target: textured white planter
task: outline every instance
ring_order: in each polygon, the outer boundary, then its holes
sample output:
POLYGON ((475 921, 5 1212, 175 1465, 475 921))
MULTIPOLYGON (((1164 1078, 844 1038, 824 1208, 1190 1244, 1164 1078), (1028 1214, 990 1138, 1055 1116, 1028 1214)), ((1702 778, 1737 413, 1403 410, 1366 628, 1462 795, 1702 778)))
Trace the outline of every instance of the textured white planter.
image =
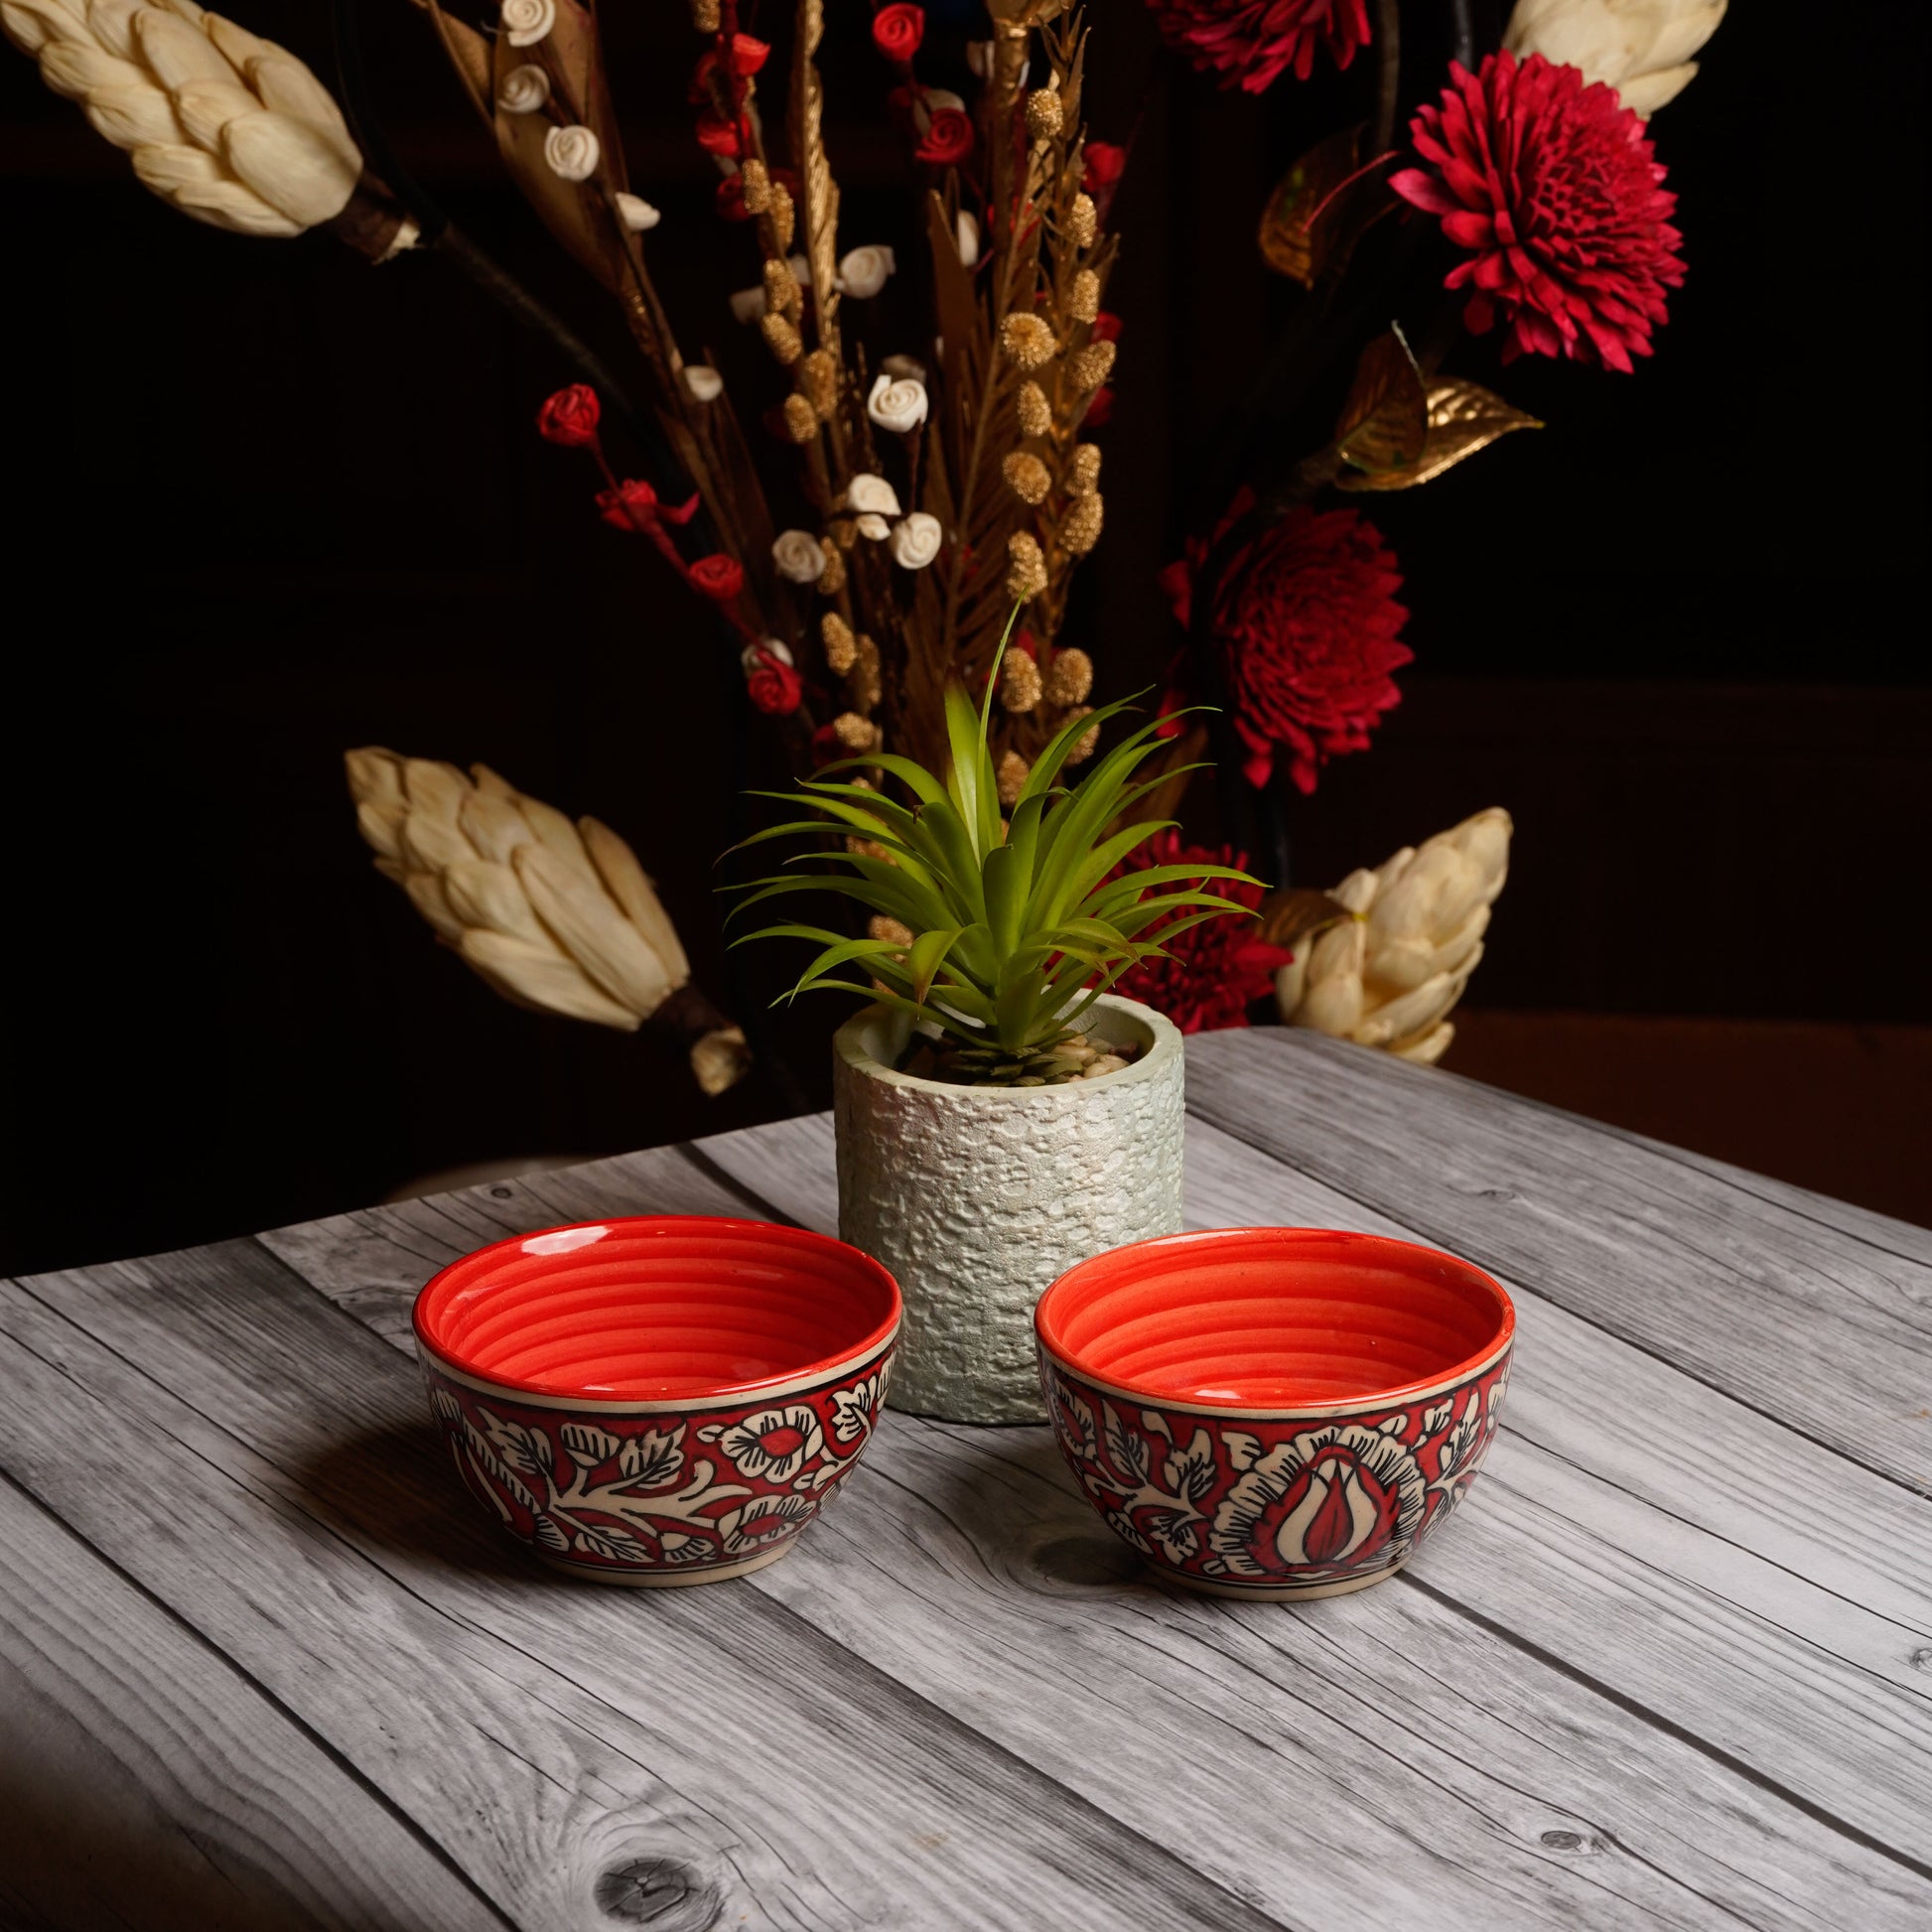
POLYGON ((905 1321, 890 1391, 891 1406, 957 1421, 985 1423, 1043 1420, 1030 1316, 1040 1293, 1070 1265, 1115 1246, 1180 1230, 1183 1140, 1182 1036, 1169 1021, 1142 1004, 1106 995, 1087 1017, 1094 1039, 1145 1046, 1140 1060, 1101 1079, 1040 1088, 970 1088, 941 1083, 893 1070, 909 1037, 909 1018, 875 1006, 852 1019, 835 1037, 835 1094, 841 1237, 884 1263, 903 1291, 905 1321))

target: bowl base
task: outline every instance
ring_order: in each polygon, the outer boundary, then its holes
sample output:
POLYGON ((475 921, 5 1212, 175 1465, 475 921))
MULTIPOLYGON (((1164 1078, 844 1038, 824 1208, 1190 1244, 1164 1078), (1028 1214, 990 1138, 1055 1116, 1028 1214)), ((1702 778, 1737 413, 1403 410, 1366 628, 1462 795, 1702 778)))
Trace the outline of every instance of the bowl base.
POLYGON ((1317 1585, 1243 1585, 1210 1580, 1150 1566, 1156 1575, 1196 1592, 1228 1598, 1262 1601, 1307 1600, 1352 1593, 1392 1577, 1404 1567, 1401 1562, 1365 1575, 1317 1585))
POLYGON ((625 1587, 687 1587, 742 1577, 770 1566, 787 1553, 797 1538, 793 1537, 739 1562, 696 1570, 620 1573, 609 1568, 577 1564, 542 1551, 532 1551, 544 1565, 576 1580, 625 1587))

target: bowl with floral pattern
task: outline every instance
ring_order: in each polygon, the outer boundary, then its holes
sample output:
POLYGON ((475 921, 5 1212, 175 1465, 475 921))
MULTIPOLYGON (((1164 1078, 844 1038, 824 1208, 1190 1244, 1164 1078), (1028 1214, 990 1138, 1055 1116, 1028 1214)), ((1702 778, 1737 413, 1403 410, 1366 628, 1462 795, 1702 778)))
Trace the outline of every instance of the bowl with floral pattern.
POLYGON ((1507 1292, 1479 1270, 1444 1252, 1381 1237, 1317 1229, 1254 1228, 1185 1233, 1118 1248, 1074 1267, 1051 1285, 1035 1310, 1042 1389, 1061 1450, 1085 1494, 1109 1525, 1165 1577, 1197 1590, 1264 1600, 1352 1592, 1393 1575, 1453 1510, 1471 1483, 1496 1427, 1509 1373, 1515 1313, 1507 1292))
POLYGON ((792 1227, 714 1217, 623 1217, 513 1236, 461 1259, 432 1278, 415 1301, 414 1332, 432 1410, 462 1481, 505 1529, 545 1562, 584 1580, 641 1586, 696 1585, 751 1573, 784 1554, 859 1460, 882 1409, 901 1312, 897 1284, 877 1261, 832 1238, 792 1227))

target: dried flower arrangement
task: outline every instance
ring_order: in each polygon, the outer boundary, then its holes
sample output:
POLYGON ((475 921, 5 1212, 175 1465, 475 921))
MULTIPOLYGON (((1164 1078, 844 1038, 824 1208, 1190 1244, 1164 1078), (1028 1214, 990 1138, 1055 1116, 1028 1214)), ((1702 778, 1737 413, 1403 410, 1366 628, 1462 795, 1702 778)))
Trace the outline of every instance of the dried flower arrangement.
POLYGON ((873 912, 873 930, 861 939, 800 922, 764 927, 738 940, 804 939, 821 947, 786 998, 817 989, 857 993, 907 1015, 918 1025, 903 1070, 959 1085, 1035 1087, 1103 1077, 1128 1063, 1118 1052, 1095 1050, 1079 1024, 1100 996, 1132 972, 1172 958, 1169 942, 1205 923, 1234 917, 1251 929, 1260 882, 1191 853, 1168 863, 1135 861, 1173 822, 1133 819, 1135 808, 1166 782, 1165 773, 1135 781, 1168 720, 1156 719, 1127 737, 1071 787, 1060 777, 1083 736, 1129 708, 1126 700, 1064 723, 1032 764, 1016 799, 1003 801, 991 738, 1005 642, 1001 644, 978 707, 956 677, 942 695, 950 751, 941 775, 903 756, 882 753, 839 761, 788 801, 824 815, 767 828, 746 843, 803 836, 822 842, 828 823, 845 831, 847 849, 815 854, 841 872, 791 872, 751 882, 735 913, 775 897, 830 892, 873 912), (914 804, 893 802, 872 780, 881 773, 899 780, 914 804), (1223 881, 1246 898, 1201 890, 1223 881), (872 984, 835 976, 848 968, 869 974, 872 984))

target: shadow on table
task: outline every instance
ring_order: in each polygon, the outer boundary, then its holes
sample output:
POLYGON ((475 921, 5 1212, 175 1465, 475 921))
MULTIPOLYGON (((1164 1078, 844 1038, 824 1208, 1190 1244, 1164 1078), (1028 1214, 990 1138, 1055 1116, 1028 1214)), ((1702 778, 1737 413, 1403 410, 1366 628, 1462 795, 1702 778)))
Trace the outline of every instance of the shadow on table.
POLYGON ((427 1418, 356 1434, 331 1446, 301 1467, 300 1477, 315 1514, 350 1541, 478 1579, 513 1586, 547 1585, 558 1581, 493 1525, 453 1469, 442 1433, 427 1418))

